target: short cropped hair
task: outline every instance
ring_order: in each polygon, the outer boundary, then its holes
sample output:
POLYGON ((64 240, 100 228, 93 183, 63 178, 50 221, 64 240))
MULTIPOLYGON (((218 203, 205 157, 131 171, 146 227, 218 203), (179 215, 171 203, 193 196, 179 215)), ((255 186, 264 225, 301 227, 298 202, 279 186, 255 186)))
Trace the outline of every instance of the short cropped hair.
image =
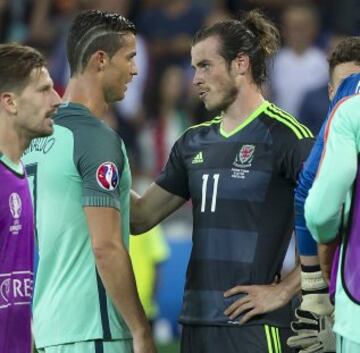
POLYGON ((108 54, 110 58, 116 53, 123 43, 119 34, 136 33, 135 25, 130 21, 124 17, 116 13, 111 13, 98 10, 89 10, 81 13, 75 18, 69 33, 67 43, 67 53, 71 76, 84 70, 92 54, 101 49, 108 54))
POLYGON ((333 72, 336 66, 344 63, 353 62, 360 66, 360 36, 354 36, 352 37, 348 37, 344 39, 338 44, 333 52, 330 56, 328 62, 329 60, 329 68, 330 78, 332 79, 333 72))

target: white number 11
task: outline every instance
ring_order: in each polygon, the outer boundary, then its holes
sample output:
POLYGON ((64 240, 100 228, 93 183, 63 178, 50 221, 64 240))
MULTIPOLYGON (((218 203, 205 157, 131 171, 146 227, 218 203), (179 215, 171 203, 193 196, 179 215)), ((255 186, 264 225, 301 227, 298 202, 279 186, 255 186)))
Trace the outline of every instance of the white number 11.
MULTIPOLYGON (((209 176, 209 174, 203 174, 202 177, 203 182, 202 183, 202 193, 201 208, 201 212, 204 213, 205 212, 206 204, 207 187, 209 176)), ((220 174, 214 174, 213 177, 214 181, 212 197, 211 204, 211 212, 214 213, 216 209, 216 203, 218 184, 220 174)))

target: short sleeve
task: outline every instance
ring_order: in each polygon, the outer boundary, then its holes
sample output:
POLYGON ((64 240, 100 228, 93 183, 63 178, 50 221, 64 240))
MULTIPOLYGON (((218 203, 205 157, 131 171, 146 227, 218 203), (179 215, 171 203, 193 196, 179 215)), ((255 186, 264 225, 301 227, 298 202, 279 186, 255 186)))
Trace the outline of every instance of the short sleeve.
POLYGON ((310 153, 314 143, 314 138, 303 138, 299 139, 294 136, 294 138, 288 140, 288 142, 282 146, 283 150, 282 154, 283 158, 282 168, 286 178, 290 179, 294 184, 296 184, 299 174, 306 160, 310 153))
POLYGON ((172 149, 168 160, 164 168, 159 176, 156 181, 158 185, 167 191, 171 193, 181 197, 187 200, 190 198, 190 195, 188 183, 188 176, 185 164, 182 155, 181 150, 182 138, 175 143, 172 149))
POLYGON ((122 150, 122 140, 114 131, 106 127, 103 123, 99 122, 99 124, 90 125, 74 131, 75 146, 74 147, 74 163, 82 180, 83 200, 83 207, 89 206, 98 207, 112 207, 120 210, 120 180, 124 167, 125 159, 122 150))

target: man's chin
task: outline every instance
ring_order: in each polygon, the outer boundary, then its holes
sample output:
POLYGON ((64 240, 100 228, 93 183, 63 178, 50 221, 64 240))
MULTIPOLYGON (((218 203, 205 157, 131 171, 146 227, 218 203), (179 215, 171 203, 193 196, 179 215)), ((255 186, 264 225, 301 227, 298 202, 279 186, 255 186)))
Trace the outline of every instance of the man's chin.
POLYGON ((117 98, 116 101, 122 101, 125 97, 125 91, 124 91, 120 93, 117 98))
POLYGON ((38 137, 45 137, 49 136, 53 134, 54 130, 53 126, 49 127, 47 127, 43 129, 42 130, 37 132, 35 138, 38 137))
POLYGON ((218 105, 214 104, 212 104, 209 102, 204 102, 205 107, 208 111, 213 112, 211 111, 215 111, 219 109, 218 105))

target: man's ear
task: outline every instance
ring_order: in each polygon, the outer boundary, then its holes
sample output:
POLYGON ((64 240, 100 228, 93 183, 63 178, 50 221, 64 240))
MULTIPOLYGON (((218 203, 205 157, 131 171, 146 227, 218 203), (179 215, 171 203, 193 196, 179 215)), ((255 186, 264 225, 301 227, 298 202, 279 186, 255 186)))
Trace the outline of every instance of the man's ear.
POLYGON ((4 92, 0 94, 0 103, 3 109, 7 111, 9 113, 14 115, 17 114, 17 106, 15 94, 11 92, 4 92))
POLYGON ((250 60, 248 55, 242 54, 238 54, 236 58, 232 61, 232 64, 234 72, 240 75, 244 75, 248 72, 250 65, 250 60))
POLYGON ((93 68, 96 72, 103 71, 104 71, 105 68, 109 61, 109 57, 104 51, 100 50, 98 50, 90 56, 89 60, 86 66, 89 67, 93 68))

